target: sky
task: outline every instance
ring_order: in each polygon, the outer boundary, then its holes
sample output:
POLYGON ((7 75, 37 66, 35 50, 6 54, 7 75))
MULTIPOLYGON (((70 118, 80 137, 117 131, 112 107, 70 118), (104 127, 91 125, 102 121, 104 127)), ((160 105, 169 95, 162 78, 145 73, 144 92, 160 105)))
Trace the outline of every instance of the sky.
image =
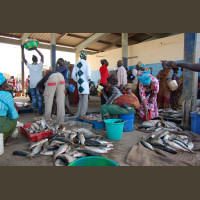
MULTIPOLYGON (((15 45, 0 43, 0 72, 5 73, 6 73, 12 76, 12 75, 16 77, 20 74, 21 74, 21 46, 17 45, 15 45)), ((71 53, 59 51, 56 51, 56 61, 58 58, 62 58, 65 60, 70 61, 71 65, 75 63, 75 53, 71 53)), ((50 50, 38 48, 44 56, 44 65, 50 66, 50 50)), ((25 49, 25 56, 26 60, 30 63, 32 63, 32 56, 33 54, 37 56, 39 61, 40 61, 40 57, 38 53, 35 51, 29 51, 25 49)), ((27 77, 29 75, 29 71, 25 64, 24 67, 25 73, 25 77, 27 77)))

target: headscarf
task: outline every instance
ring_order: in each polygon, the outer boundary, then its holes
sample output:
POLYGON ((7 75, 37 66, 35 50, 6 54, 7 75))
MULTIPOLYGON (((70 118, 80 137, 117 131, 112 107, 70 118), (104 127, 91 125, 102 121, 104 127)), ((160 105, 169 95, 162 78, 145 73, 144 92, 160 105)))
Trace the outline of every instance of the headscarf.
POLYGON ((144 67, 145 69, 145 66, 140 60, 137 64, 138 67, 144 67))
POLYGON ((83 59, 88 55, 83 52, 80 53, 80 58, 83 59))
POLYGON ((144 73, 145 72, 149 74, 151 73, 151 70, 148 68, 146 68, 145 64, 143 64, 140 60, 137 64, 137 66, 140 66, 138 67, 145 69, 143 70, 138 70, 137 74, 138 76, 144 73))
POLYGON ((0 86, 4 83, 6 79, 2 73, 0 73, 0 86))
POLYGON ((151 77, 150 77, 148 72, 144 72, 144 73, 138 76, 138 78, 143 85, 145 86, 151 83, 151 77))

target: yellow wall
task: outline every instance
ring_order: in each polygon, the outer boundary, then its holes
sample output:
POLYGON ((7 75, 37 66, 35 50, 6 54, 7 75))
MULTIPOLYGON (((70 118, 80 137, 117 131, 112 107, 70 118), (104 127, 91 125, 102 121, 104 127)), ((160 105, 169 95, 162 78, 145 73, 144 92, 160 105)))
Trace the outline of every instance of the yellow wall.
MULTIPOLYGON (((138 61, 142 61, 144 64, 159 63, 160 63, 160 60, 183 60, 184 52, 184 34, 179 34, 177 35, 168 37, 145 42, 129 46, 128 49, 128 57, 137 56, 139 56, 136 58, 128 59, 128 66, 132 66, 137 64, 138 61)), ((99 70, 100 65, 101 67, 100 60, 103 59, 107 59, 109 63, 109 65, 108 69, 110 69, 114 67, 119 59, 122 59, 122 49, 120 48, 100 53, 93 55, 88 56, 87 61, 89 62, 91 66, 91 70, 94 71, 99 70)))

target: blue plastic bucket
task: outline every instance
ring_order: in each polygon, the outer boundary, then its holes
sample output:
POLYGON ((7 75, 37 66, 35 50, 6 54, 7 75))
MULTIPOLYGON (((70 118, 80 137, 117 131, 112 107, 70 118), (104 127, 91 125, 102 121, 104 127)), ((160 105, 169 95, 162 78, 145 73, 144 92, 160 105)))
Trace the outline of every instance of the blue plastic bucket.
POLYGON ((119 119, 123 119, 125 121, 123 130, 124 132, 128 132, 133 131, 134 123, 135 120, 134 113, 130 113, 132 114, 123 114, 118 116, 119 119))
POLYGON ((111 140, 118 140, 122 138, 123 133, 124 121, 120 119, 106 119, 108 120, 104 120, 106 128, 107 138, 111 140), (113 123, 117 121, 123 121, 120 123, 113 123))
POLYGON ((70 163, 68 166, 119 166, 119 164, 118 164, 112 160, 104 157, 94 156, 91 156, 87 157, 79 158, 70 163))
POLYGON ((190 115, 191 119, 191 131, 195 133, 200 134, 200 114, 197 114, 197 111, 193 112, 192 111, 190 115))

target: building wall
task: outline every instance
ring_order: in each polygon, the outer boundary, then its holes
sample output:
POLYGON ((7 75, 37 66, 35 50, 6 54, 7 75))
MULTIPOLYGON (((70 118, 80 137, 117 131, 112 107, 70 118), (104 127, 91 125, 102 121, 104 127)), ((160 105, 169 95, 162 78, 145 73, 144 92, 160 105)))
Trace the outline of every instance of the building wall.
MULTIPOLYGON (((180 34, 168 37, 145 42, 129 46, 128 49, 128 57, 135 57, 133 58, 128 59, 128 64, 129 68, 134 68, 138 61, 142 61, 148 67, 152 67, 153 69, 153 75, 156 76, 157 74, 162 68, 160 60, 166 60, 183 61, 184 57, 184 34, 180 34)), ((117 61, 121 59, 122 55, 122 48, 118 48, 120 49, 116 49, 88 56, 87 60, 90 64, 92 72, 92 80, 96 83, 98 79, 100 79, 99 69, 101 65, 100 62, 101 59, 107 59, 109 63, 108 67, 109 71, 113 71, 115 66, 116 66, 117 61)))

